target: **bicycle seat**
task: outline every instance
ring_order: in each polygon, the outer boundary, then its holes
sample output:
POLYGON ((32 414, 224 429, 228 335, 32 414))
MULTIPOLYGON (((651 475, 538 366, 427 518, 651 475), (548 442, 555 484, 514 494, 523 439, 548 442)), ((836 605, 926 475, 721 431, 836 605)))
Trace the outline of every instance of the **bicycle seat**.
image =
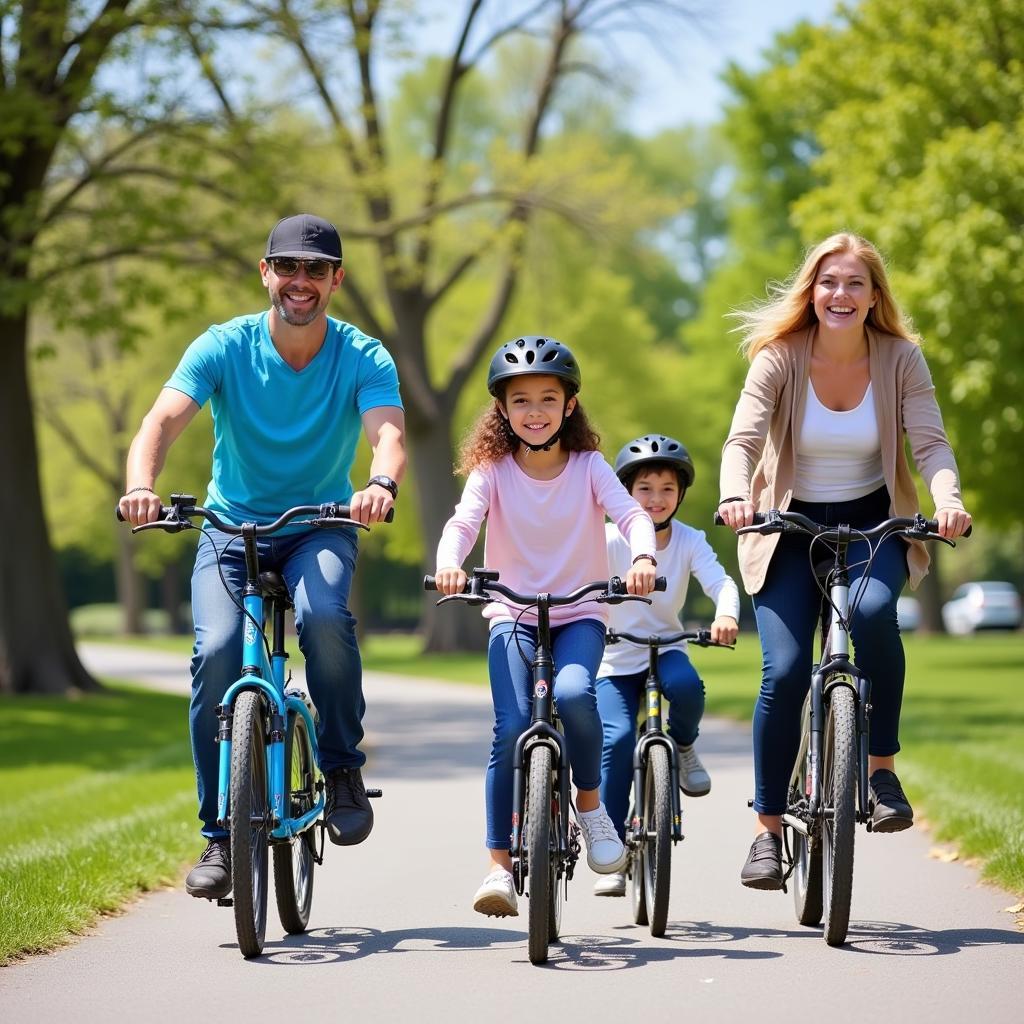
POLYGON ((260 576, 260 582, 265 592, 265 596, 276 602, 281 603, 286 610, 294 607, 286 584, 283 578, 279 573, 272 571, 261 571, 260 576))

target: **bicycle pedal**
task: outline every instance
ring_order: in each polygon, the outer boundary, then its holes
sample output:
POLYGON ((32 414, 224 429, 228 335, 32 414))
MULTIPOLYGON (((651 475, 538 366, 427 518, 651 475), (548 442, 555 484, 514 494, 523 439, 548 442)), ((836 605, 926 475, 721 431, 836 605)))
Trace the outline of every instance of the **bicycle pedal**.
POLYGON ((382 797, 382 790, 379 788, 369 788, 365 790, 365 792, 367 797, 373 799, 382 797))
POLYGON ((220 897, 216 901, 217 906, 222 907, 233 907, 233 898, 229 897, 220 897))

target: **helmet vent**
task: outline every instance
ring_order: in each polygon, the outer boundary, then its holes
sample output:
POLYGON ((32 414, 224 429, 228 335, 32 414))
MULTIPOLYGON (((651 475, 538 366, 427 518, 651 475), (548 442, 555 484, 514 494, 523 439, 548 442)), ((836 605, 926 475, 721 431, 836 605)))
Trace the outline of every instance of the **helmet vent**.
POLYGON ((525 360, 528 365, 532 365, 535 360, 536 356, 535 352, 531 351, 527 351, 525 354, 525 360))
POLYGON ((558 354, 557 351, 552 349, 547 351, 542 354, 541 361, 544 362, 549 362, 554 359, 556 359, 558 354))

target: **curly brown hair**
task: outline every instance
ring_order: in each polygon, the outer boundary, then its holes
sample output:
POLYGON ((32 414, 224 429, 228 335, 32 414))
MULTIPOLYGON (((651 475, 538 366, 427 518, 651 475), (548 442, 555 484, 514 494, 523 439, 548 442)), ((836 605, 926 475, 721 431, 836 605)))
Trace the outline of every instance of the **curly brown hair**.
MULTIPOLYGON (((483 412, 467 433, 460 447, 459 456, 455 468, 457 475, 466 476, 477 467, 498 461, 502 458, 515 452, 521 442, 515 437, 496 400, 483 412)), ((574 410, 565 422, 559 441, 564 451, 594 451, 600 449, 601 439, 590 423, 581 403, 577 400, 574 410)))

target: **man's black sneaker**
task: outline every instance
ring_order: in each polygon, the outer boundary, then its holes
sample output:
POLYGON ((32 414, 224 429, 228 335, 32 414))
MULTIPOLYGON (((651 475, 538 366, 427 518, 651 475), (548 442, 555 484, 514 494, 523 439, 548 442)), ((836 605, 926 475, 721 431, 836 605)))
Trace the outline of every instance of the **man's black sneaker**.
POLYGON ((872 831, 885 833, 901 831, 911 827, 913 823, 913 811, 895 773, 886 769, 877 769, 870 777, 870 793, 874 803, 871 821, 872 831))
POLYGON ((191 895, 198 898, 215 899, 226 897, 232 889, 231 878, 230 841, 228 837, 211 838, 199 860, 187 876, 185 882, 186 891, 191 895))
POLYGON ((359 844, 367 838, 373 828, 373 812, 363 784, 360 768, 340 768, 326 773, 326 799, 325 816, 328 835, 333 844, 345 846, 359 844))
POLYGON ((741 881, 744 886, 757 889, 770 890, 782 889, 783 883, 783 875, 781 859, 781 838, 773 833, 766 831, 757 836, 751 846, 746 862, 741 871, 741 881))

